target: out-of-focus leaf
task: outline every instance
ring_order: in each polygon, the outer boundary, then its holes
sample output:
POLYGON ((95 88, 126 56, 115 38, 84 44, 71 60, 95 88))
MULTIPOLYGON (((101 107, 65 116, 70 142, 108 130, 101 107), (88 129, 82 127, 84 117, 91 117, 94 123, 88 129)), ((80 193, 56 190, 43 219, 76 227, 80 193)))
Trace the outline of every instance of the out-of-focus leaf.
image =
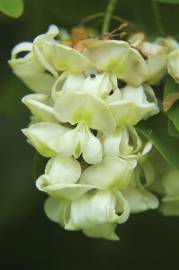
POLYGON ((150 120, 140 122, 137 126, 138 131, 141 133, 150 140, 165 159, 171 166, 177 168, 175 169, 179 169, 179 141, 177 138, 171 137, 168 133, 168 120, 166 116, 161 113, 157 115, 149 119, 150 120))
POLYGON ((174 125, 173 122, 169 120, 168 125, 168 132, 170 136, 177 138, 179 138, 179 132, 174 125))
POLYGON ((172 4, 179 4, 179 0, 155 0, 155 1, 163 3, 172 4))
POLYGON ((17 18, 21 15, 22 15, 24 9, 23 0, 0 0, 0 11, 1 11, 7 15, 12 17, 17 18))
MULTIPOLYGON (((167 113, 168 118, 170 119, 178 131, 179 131, 179 102, 177 101, 170 109, 167 113)), ((179 93, 179 86, 171 77, 167 79, 164 90, 164 98, 171 95, 175 93, 179 93)))

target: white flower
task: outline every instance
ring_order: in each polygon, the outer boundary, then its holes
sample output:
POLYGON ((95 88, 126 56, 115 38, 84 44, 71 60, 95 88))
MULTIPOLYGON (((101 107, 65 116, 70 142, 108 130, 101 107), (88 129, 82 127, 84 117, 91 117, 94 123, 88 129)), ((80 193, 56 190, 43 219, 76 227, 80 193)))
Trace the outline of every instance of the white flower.
POLYGON ((94 228, 95 225, 106 224, 123 223, 128 219, 129 215, 129 208, 127 203, 124 199, 120 192, 115 191, 114 193, 110 191, 99 191, 94 194, 87 193, 78 199, 73 201, 71 205, 71 211, 69 223, 66 225, 66 229, 74 230, 79 229, 83 229, 84 231, 90 227, 94 228))
POLYGON ((127 171, 132 169, 124 162, 111 159, 108 163, 108 167, 107 170, 105 164, 101 164, 98 169, 95 165, 91 166, 94 172, 91 177, 106 177, 105 179, 101 179, 101 185, 94 184, 95 182, 89 180, 90 176, 87 168, 80 178, 81 170, 78 162, 72 158, 62 158, 61 156, 57 156, 49 161, 46 167, 44 175, 40 176, 36 183, 37 188, 42 191, 46 192, 52 197, 45 203, 45 210, 47 214, 53 221, 57 222, 68 230, 76 230, 81 229, 88 235, 98 237, 102 237, 113 240, 118 239, 114 232, 115 224, 125 222, 129 216, 129 207, 127 202, 120 191, 115 188, 123 188, 127 185, 130 175, 127 171), (99 225, 102 225, 103 230, 99 231, 99 225), (109 174, 105 176, 105 171, 109 174))
POLYGON ((50 219, 58 223, 67 230, 82 230, 87 236, 118 240, 115 230, 117 224, 126 222, 130 214, 156 208, 159 200, 147 190, 147 185, 142 184, 143 179, 149 184, 153 178, 147 158, 152 145, 140 138, 134 127, 139 121, 144 120, 158 113, 159 109, 155 95, 148 83, 158 83, 166 69, 166 56, 160 51, 164 48, 160 45, 144 43, 142 39, 138 37, 137 42, 145 53, 147 60, 143 57, 141 53, 127 42, 114 40, 105 40, 91 39, 81 40, 80 51, 74 40, 71 44, 75 48, 65 45, 64 41, 60 36, 59 29, 55 26, 51 26, 45 35, 39 35, 32 43, 24 43, 17 45, 12 52, 12 59, 8 62, 16 75, 36 93, 25 96, 22 101, 32 113, 31 124, 23 131, 29 143, 43 156, 50 158, 46 166, 45 171, 36 181, 36 187, 50 196, 45 203, 45 212, 50 219), (25 57, 17 57, 23 51, 27 52, 25 57), (124 84, 123 89, 120 83, 124 84))
POLYGON ((45 171, 45 174, 39 177, 36 182, 36 185, 38 189, 47 193, 51 196, 58 199, 63 199, 72 200, 76 199, 89 190, 94 189, 94 187, 90 185, 85 185, 78 183, 81 173, 81 169, 80 165, 78 161, 72 158, 64 158, 60 156, 55 156, 57 157, 52 158, 47 164, 45 171))
POLYGON ((72 201, 62 200, 57 200, 53 198, 48 198, 45 204, 45 211, 48 217, 52 220, 58 223, 62 226, 67 230, 77 230, 82 229, 85 234, 92 237, 96 237, 103 238, 111 240, 119 240, 118 236, 114 232, 116 225, 124 222, 128 219, 129 215, 129 206, 127 202, 119 191, 109 192, 111 191, 97 191, 92 193, 88 192, 81 197, 72 201))

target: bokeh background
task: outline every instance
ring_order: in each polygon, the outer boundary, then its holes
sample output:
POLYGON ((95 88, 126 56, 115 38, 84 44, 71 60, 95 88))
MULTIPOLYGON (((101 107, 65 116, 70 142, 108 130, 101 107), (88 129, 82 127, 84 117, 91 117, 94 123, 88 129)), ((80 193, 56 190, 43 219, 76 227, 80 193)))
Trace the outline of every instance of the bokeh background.
MULTIPOLYGON (((22 96, 28 94, 29 90, 12 73, 6 62, 10 57, 10 52, 14 45, 22 41, 30 41, 37 35, 46 31, 49 24, 57 24, 68 29, 80 23, 81 19, 91 14, 104 11, 108 1, 104 0, 25 0, 25 13, 18 19, 13 19, 0 13, 0 269, 37 270, 94 270, 98 269, 145 270, 175 270, 179 269, 179 218, 165 218, 159 213, 151 211, 131 216, 128 222, 117 229, 122 241, 116 242, 87 238, 79 232, 67 232, 47 219, 43 211, 43 205, 46 195, 37 191, 35 187, 34 157, 35 153, 31 146, 27 144, 20 130, 26 126, 29 120, 29 113, 21 103, 22 96)), ((150 0, 119 0, 117 6, 115 14, 133 22, 142 30, 146 32, 151 36, 158 35, 150 0)), ((166 35, 172 35, 179 38, 179 5, 171 5, 159 3, 162 21, 166 35)), ((118 25, 113 23, 114 27, 118 25)))

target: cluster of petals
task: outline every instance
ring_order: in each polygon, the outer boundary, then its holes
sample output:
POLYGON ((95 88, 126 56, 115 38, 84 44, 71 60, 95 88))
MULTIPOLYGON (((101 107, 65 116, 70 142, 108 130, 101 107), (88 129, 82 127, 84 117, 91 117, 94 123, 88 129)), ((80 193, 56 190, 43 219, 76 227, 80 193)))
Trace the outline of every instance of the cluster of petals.
POLYGON ((32 113, 31 120, 28 127, 22 130, 28 141, 42 156, 50 158, 46 166, 44 174, 37 179, 36 186, 41 191, 46 192, 49 196, 45 204, 45 211, 48 217, 68 230, 81 230, 87 235, 93 237, 100 237, 113 240, 118 239, 115 229, 117 225, 126 222, 130 214, 157 208, 158 200, 152 193, 147 190, 147 184, 152 182, 151 165, 147 157, 152 145, 139 135, 134 127, 137 123, 159 113, 159 106, 150 82, 158 82, 167 68, 166 59, 162 53, 153 53, 146 59, 137 47, 135 37, 130 42, 115 40, 86 39, 82 41, 83 47, 81 51, 64 44, 58 28, 52 24, 47 33, 36 37, 33 43, 24 42, 17 45, 12 52, 12 57, 9 63, 15 74, 35 93, 25 96, 22 101, 32 113), (156 57, 160 57, 160 65, 156 66, 156 57), (20 58, 22 52, 27 54, 20 58))

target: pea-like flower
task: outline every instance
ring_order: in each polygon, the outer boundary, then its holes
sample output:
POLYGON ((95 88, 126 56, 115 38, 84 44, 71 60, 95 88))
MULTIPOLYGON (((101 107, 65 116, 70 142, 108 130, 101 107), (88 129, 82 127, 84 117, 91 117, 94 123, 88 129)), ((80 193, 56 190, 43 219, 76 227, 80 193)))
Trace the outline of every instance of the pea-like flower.
POLYGON ((37 189, 50 195, 45 204, 45 212, 50 219, 58 223, 67 230, 82 230, 87 236, 118 240, 115 230, 117 224, 126 222, 131 213, 144 211, 158 207, 158 200, 147 189, 142 180, 151 178, 148 167, 144 165, 152 146, 149 142, 140 137, 135 128, 137 123, 158 113, 159 109, 155 93, 149 84, 151 79, 158 81, 163 73, 162 65, 166 67, 164 63, 152 73, 152 69, 157 60, 153 58, 145 59, 139 50, 126 41, 116 40, 84 39, 70 43, 63 41, 61 31, 55 26, 51 26, 45 34, 39 36, 31 43, 21 43, 12 50, 12 59, 8 62, 16 75, 35 93, 26 96, 21 100, 28 108, 32 114, 29 126, 22 130, 28 141, 41 155, 50 159, 47 164, 44 173, 36 181, 37 189), (19 56, 22 51, 28 53, 23 57, 19 56))

